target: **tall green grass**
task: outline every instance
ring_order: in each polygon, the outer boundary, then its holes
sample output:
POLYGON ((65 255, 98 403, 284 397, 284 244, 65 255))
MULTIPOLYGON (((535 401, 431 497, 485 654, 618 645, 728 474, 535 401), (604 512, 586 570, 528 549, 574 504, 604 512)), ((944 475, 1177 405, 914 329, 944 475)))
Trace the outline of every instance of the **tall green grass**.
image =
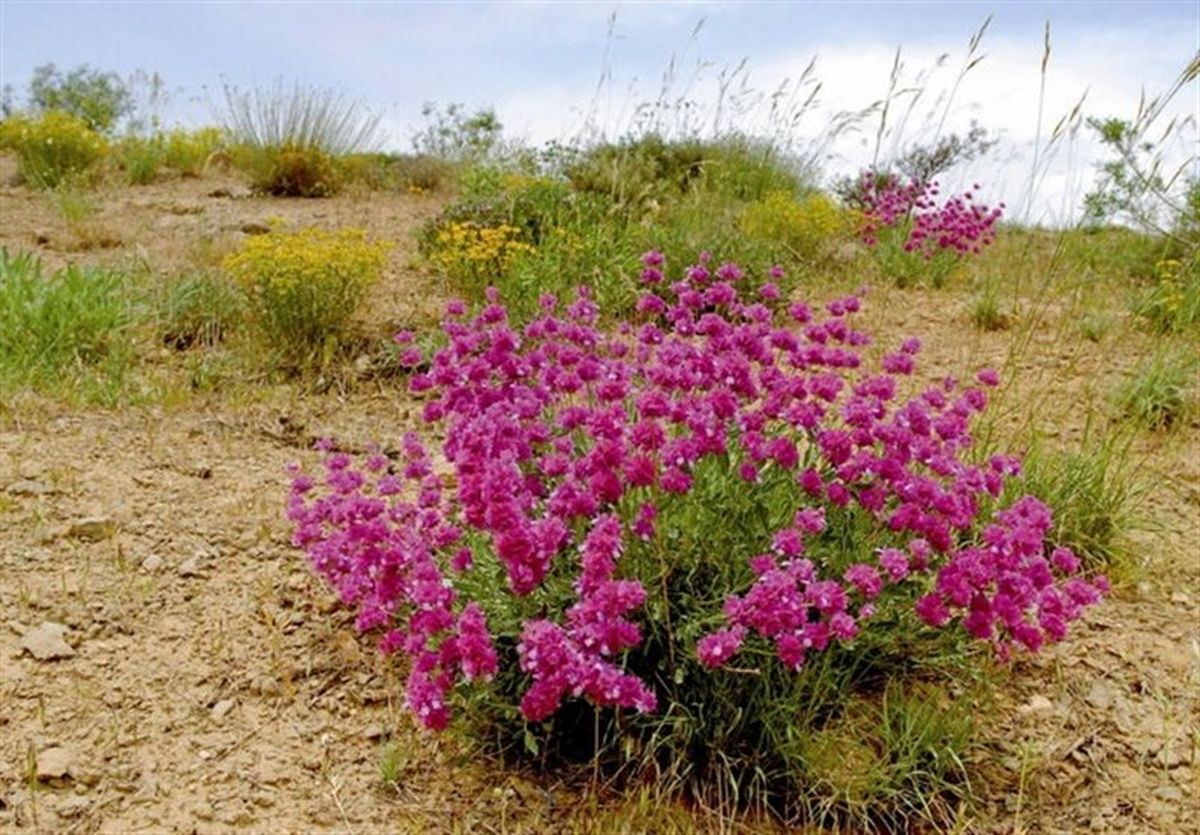
POLYGON ((121 385, 134 358, 132 335, 133 299, 128 275, 116 271, 70 266, 46 277, 37 259, 27 253, 12 255, 0 249, 0 388, 8 393, 27 388, 43 392, 111 403, 118 398, 121 385))
POLYGON ((1091 571, 1113 572, 1118 578, 1128 575, 1134 563, 1129 535, 1149 526, 1145 505, 1151 487, 1133 450, 1134 434, 1124 431, 1087 432, 1077 446, 1064 449, 1051 447, 1043 438, 1037 437, 1024 456, 1022 478, 1013 484, 1006 499, 1014 498, 1017 492, 1034 494, 1054 510, 1054 526, 1049 535, 1051 544, 1071 548, 1091 571))

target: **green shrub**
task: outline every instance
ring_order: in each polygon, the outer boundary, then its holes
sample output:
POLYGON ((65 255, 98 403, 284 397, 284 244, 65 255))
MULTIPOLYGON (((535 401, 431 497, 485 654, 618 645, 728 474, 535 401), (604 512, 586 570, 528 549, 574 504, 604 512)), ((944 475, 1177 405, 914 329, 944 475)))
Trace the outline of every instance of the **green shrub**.
POLYGON ((223 131, 219 128, 208 127, 189 131, 184 129, 173 130, 165 134, 164 165, 185 177, 197 177, 202 174, 210 157, 222 148, 225 142, 223 131))
POLYGON ((292 372, 327 364, 336 353, 368 288, 380 278, 389 246, 368 241, 363 230, 344 229, 332 232, 314 229, 295 232, 277 232, 248 238, 239 250, 224 260, 225 269, 248 295, 252 318, 281 367, 292 372))
POLYGON ((108 153, 108 144, 104 138, 89 128, 82 119, 63 112, 50 111, 35 119, 14 115, 0 124, 0 148, 12 149, 18 157, 18 174, 24 183, 37 188, 54 188, 68 181, 77 182, 85 181, 95 174, 98 165, 108 153))
POLYGON ((9 392, 22 388, 58 392, 81 389, 85 395, 107 400, 119 385, 132 355, 131 327, 133 320, 128 277, 118 272, 70 266, 47 277, 34 257, 26 252, 14 255, 0 248, 0 387, 9 392))
POLYGON ((1010 324, 1010 317, 1002 310, 998 295, 994 287, 988 285, 978 292, 970 303, 969 312, 972 322, 978 329, 988 332, 1002 331, 1008 328, 1010 324))
POLYGON ((1079 321, 1080 332, 1089 342, 1100 343, 1111 329, 1115 321, 1113 316, 1102 312, 1092 311, 1083 315, 1079 321))
POLYGON ((420 155, 401 155, 378 153, 361 153, 347 155, 337 160, 337 166, 342 179, 347 183, 361 184, 373 190, 393 190, 416 194, 421 194, 440 191, 450 186, 455 178, 455 165, 438 158, 420 155))
POLYGON ((796 196, 811 191, 806 172, 795 161, 769 141, 736 136, 706 144, 706 161, 703 167, 703 190, 727 200, 752 201, 762 200, 772 193, 785 192, 796 196))
POLYGON ((854 700, 843 715, 801 741, 808 785, 806 818, 821 826, 847 827, 852 831, 910 831, 931 825, 940 830, 956 818, 956 807, 970 795, 965 758, 973 746, 974 723, 971 705, 963 695, 956 699, 936 688, 890 682, 878 698, 854 700))
POLYGON ((118 164, 124 173, 129 183, 135 185, 149 184, 157 179, 163 166, 164 146, 160 134, 147 137, 137 136, 124 137, 116 146, 116 155, 118 164))
POLYGON ((462 196, 422 228, 419 239, 420 252, 452 281, 458 291, 478 299, 490 283, 501 288, 515 309, 524 314, 536 310, 536 299, 542 292, 552 292, 591 272, 595 256, 610 264, 631 253, 627 246, 614 247, 614 237, 622 234, 622 223, 606 215, 602 198, 573 192, 568 184, 548 178, 506 173, 492 167, 478 166, 464 170, 461 180, 462 196))
POLYGON ((577 191, 602 195, 634 215, 654 205, 676 199, 687 193, 702 175, 705 161, 705 146, 698 141, 668 142, 655 134, 615 144, 604 144, 575 154, 575 159, 567 163, 564 174, 577 191))
MULTIPOLYGON (((912 252, 905 248, 912 230, 912 220, 905 220, 877 231, 877 243, 871 247, 871 254, 881 278, 899 288, 926 286, 941 289, 963 270, 962 260, 954 251, 941 250, 927 257, 918 252, 912 252)), ((994 295, 988 300, 985 296, 984 306, 995 301, 994 295)))
POLYGON ((453 183, 455 170, 451 164, 436 157, 425 155, 399 155, 391 159, 389 166, 391 175, 394 179, 396 187, 411 193, 421 193, 438 192, 447 188, 453 183))
POLYGON ((1135 369, 1130 377, 1116 390, 1115 401, 1120 413, 1149 429, 1157 431, 1171 429, 1185 420, 1192 413, 1197 370, 1200 361, 1193 352, 1163 349, 1135 369))
POLYGON ((205 272, 197 272, 166 280, 157 288, 155 302, 158 333, 162 343, 181 351, 195 346, 212 347, 239 328, 244 318, 245 300, 241 293, 222 275, 205 272))
POLYGON ((1072 264, 1076 272, 1125 281, 1131 279, 1150 282, 1154 280, 1157 263, 1173 255, 1168 245, 1162 238, 1120 227, 1104 227, 1093 229, 1065 232, 1058 237, 1063 262, 1072 264))
POLYGON ((318 148, 294 146, 259 148, 245 146, 234 150, 234 162, 249 175, 251 188, 257 193, 271 196, 316 198, 332 196, 341 190, 343 182, 332 155, 318 148))
POLYGON ((135 185, 146 184, 154 181, 166 170, 183 177, 197 177, 202 173, 208 160, 222 145, 222 132, 216 128, 203 128, 192 131, 181 129, 155 133, 146 136, 132 135, 123 138, 117 145, 117 159, 129 182, 135 185))
POLYGON ((1109 433, 1097 440, 1088 433, 1077 449, 1067 450, 1048 449, 1039 439, 1030 447, 1023 459, 1022 479, 1010 487, 1008 499, 1015 498, 1018 489, 1037 497, 1054 510, 1055 524, 1048 535, 1053 546, 1069 547, 1090 571, 1119 571, 1128 566, 1131 556, 1127 534, 1146 525, 1140 509, 1146 493, 1146 483, 1139 475, 1131 450, 1132 436, 1127 433, 1109 433))
POLYGON ((781 191, 796 194, 802 189, 801 178, 791 170, 790 164, 772 145, 737 137, 718 141, 670 140, 651 134, 617 143, 601 144, 589 149, 556 149, 563 172, 576 190, 605 196, 628 214, 635 216, 657 209, 697 190, 728 200, 750 201, 765 198, 770 192, 781 191))

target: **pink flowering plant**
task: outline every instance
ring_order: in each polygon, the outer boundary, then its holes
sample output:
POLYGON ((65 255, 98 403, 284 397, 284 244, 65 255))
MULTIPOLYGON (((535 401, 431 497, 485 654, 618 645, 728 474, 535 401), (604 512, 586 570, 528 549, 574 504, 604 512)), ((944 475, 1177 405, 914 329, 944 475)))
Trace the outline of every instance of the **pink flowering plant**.
POLYGON ((862 173, 849 194, 850 202, 862 212, 861 239, 873 252, 885 275, 901 287, 915 285, 927 279, 934 287, 942 287, 965 259, 977 256, 995 240, 996 226, 1003 214, 1004 202, 993 208, 978 201, 979 183, 963 194, 942 198, 940 185, 936 181, 904 180, 893 174, 867 171, 862 173))
POLYGON ((802 737, 888 669, 913 669, 969 642, 1003 659, 1053 643, 1107 588, 1103 577, 1084 578, 1074 553, 1047 545, 1052 512, 1031 496, 1001 507, 998 498, 1019 470, 1017 459, 1001 455, 973 463, 970 424, 985 408, 997 373, 921 386, 914 376, 921 344, 913 338, 885 351, 854 325, 861 292, 816 308, 780 297, 777 274, 756 278, 704 256, 670 281, 660 252, 643 256, 643 293, 634 318, 602 330, 597 306, 584 288, 564 309, 548 295, 538 317, 518 329, 493 291, 474 316, 458 301, 447 306, 444 347, 428 356, 406 332, 397 336, 428 431, 406 434, 399 450, 358 460, 327 448, 321 475, 296 472, 289 503, 295 542, 386 652, 400 654, 407 664, 406 704, 422 727, 444 729, 455 713, 500 744, 630 759, 691 782, 730 769, 740 778, 792 787, 804 778, 802 737))

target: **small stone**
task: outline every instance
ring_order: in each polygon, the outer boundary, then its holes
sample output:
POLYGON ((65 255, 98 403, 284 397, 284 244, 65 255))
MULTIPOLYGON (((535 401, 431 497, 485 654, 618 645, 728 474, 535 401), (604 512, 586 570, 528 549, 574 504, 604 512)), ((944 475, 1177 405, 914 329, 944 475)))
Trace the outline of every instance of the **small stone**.
POLYGON ((85 797, 74 797, 66 800, 55 810, 59 817, 69 819, 77 817, 88 811, 92 804, 91 800, 85 797))
POLYGON ((1173 769, 1184 765, 1188 763, 1188 759, 1185 755, 1182 745, 1169 743, 1158 750, 1156 759, 1163 767, 1169 769, 1173 769))
POLYGON ((240 231, 247 235, 260 235, 270 233, 271 227, 266 223, 258 221, 250 221, 245 223, 240 227, 240 231))
POLYGON ((117 531, 117 523, 110 517, 90 517, 73 522, 67 532, 68 537, 89 541, 101 541, 112 537, 117 531))
POLYGON ((56 746, 45 749, 37 755, 35 764, 36 776, 39 781, 45 781, 65 778, 71 775, 77 758, 74 751, 65 747, 56 746))
POLYGON ((233 699, 225 699, 217 702, 211 709, 211 715, 214 720, 220 721, 232 711, 236 703, 233 699))
POLYGON ((247 826, 253 823, 254 819, 251 813, 240 805, 233 808, 222 810, 219 816, 220 821, 231 826, 247 826))
POLYGON ((39 661, 56 660, 75 656, 75 650, 66 642, 65 637, 67 627, 62 624, 49 622, 43 622, 38 626, 25 632, 21 641, 21 647, 39 661))
POLYGON ((261 676, 252 680, 250 684, 250 691, 256 695, 267 697, 280 695, 281 689, 279 683, 273 678, 269 676, 261 676))
POLYGON ((229 188, 223 187, 219 187, 209 192, 208 196, 212 198, 233 198, 233 193, 229 188))
POLYGON ((69 528, 65 526, 49 526, 40 529, 36 535, 39 544, 44 545, 49 545, 68 533, 69 528))
POLYGON ((164 563, 163 558, 156 554, 151 554, 144 559, 141 564, 141 568, 146 571, 151 573, 156 572, 161 569, 164 563))
POLYGON ((51 237, 47 231, 43 230, 38 230, 33 233, 33 240, 36 245, 46 245, 50 243, 51 237))
POLYGON ((1111 687, 1104 681, 1098 680, 1093 682, 1084 698, 1089 705, 1098 710, 1106 710, 1110 708, 1114 701, 1111 687))
POLYGON ((11 484, 7 487, 7 491, 10 495, 19 496, 42 496, 51 495, 57 492, 53 487, 41 481, 33 479, 21 479, 11 484))
POLYGON ((381 738, 385 735, 385 729, 379 724, 371 724, 364 728, 362 732, 363 739, 372 740, 377 740, 381 738))
POLYGON ((1022 705, 1018 708, 1018 712, 1024 714, 1031 714, 1052 711, 1054 707, 1053 702, 1041 694, 1036 694, 1026 704, 1022 705))
POLYGON ((202 576, 202 559, 200 555, 195 555, 182 562, 177 570, 178 575, 185 578, 202 576))
POLYGON ((1184 605, 1189 604, 1191 601, 1190 597, 1187 593, 1181 592, 1175 592, 1170 597, 1171 602, 1184 605))
POLYGON ((1154 795, 1164 801, 1175 802, 1179 802, 1183 800, 1183 793, 1178 787, 1170 785, 1164 785, 1155 791, 1154 795))

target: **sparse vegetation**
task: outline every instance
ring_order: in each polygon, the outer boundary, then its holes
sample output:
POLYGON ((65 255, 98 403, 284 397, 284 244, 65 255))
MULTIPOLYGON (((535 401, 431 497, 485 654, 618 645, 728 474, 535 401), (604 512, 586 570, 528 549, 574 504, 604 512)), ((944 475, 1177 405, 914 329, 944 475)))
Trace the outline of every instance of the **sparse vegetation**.
POLYGON ((1161 431, 1176 427, 1189 418, 1193 412, 1197 377, 1200 361, 1196 353, 1178 349, 1164 348, 1132 370, 1130 377, 1116 390, 1115 401, 1121 414, 1152 430, 1161 431))
MULTIPOLYGON (((1022 206, 1045 177, 1037 159, 1091 130, 1105 148, 1081 227, 1038 226, 959 174, 992 151, 1011 127, 947 122, 959 81, 980 61, 984 26, 973 38, 960 74, 911 141, 904 125, 935 92, 907 82, 898 52, 885 96, 860 113, 838 113, 821 133, 802 120, 821 87, 811 70, 775 94, 749 90, 744 65, 719 74, 719 112, 701 115, 673 60, 660 93, 611 133, 590 121, 577 136, 539 147, 507 136, 493 108, 427 105, 408 155, 353 98, 310 86, 225 87, 220 128, 168 129, 141 114, 131 80, 91 69, 38 68, 23 110, 11 90, 0 97, 0 146, 19 177, 0 192, 0 513, 14 547, 0 549, 1 618, 22 643, 31 622, 69 617, 84 682, 98 657, 125 676, 189 652, 207 663, 203 708, 173 713, 161 771, 176 782, 217 764, 251 774, 236 804, 216 795, 185 814, 235 827, 278 812, 279 761, 261 755, 265 736, 304 737, 306 771, 323 793, 305 827, 429 829, 429 806, 439 827, 507 831, 768 831, 794 826, 856 832, 1099 829, 1112 822, 1178 830, 1190 659, 1172 652, 1194 599, 1195 567, 1179 558, 1196 532, 1194 447, 1200 426, 1200 186, 1167 150, 1195 124, 1156 122, 1200 72, 1196 62, 1132 118, 1089 118, 1080 104, 1037 139, 1027 194, 999 194, 1022 206), (293 458, 292 532, 362 628, 404 659, 364 660, 368 647, 286 559, 277 478, 293 458), (134 510, 98 542, 58 525, 57 515, 114 492, 134 510), (1097 751, 1129 779, 1129 812, 1055 794, 1097 779, 1097 751), (1110 575, 1121 603, 1077 623, 1049 662, 1001 664, 1056 640, 1106 590, 1110 575), (874 157, 865 171, 841 171, 830 142, 858 131, 874 157), (206 746, 192 767, 197 723, 226 726, 233 747, 206 746), (437 740, 393 724, 402 703, 423 726, 448 730, 437 740), (284 697, 291 729, 261 706, 284 697), (195 634, 180 644, 177 615, 195 634)), ((26 784, 0 787, 0 826, 107 808, 129 781, 105 758, 101 783, 48 792, 29 734, 73 732, 59 688, 74 676, 32 678, 39 705, 18 692, 12 722, 26 784)), ((146 704, 115 687, 75 700, 116 718, 96 748, 156 745, 159 714, 129 741, 118 726, 146 704)))
POLYGON ((177 129, 145 135, 132 135, 122 138, 116 145, 116 156, 120 167, 130 184, 139 185, 150 183, 167 173, 177 176, 198 177, 203 171, 207 162, 223 145, 223 136, 221 130, 216 128, 202 128, 195 130, 177 129))
POLYGON ((186 275, 164 279, 156 290, 154 307, 157 329, 163 344, 178 350, 184 350, 194 347, 213 347, 241 328, 245 317, 245 298, 222 274, 198 271, 186 275))

